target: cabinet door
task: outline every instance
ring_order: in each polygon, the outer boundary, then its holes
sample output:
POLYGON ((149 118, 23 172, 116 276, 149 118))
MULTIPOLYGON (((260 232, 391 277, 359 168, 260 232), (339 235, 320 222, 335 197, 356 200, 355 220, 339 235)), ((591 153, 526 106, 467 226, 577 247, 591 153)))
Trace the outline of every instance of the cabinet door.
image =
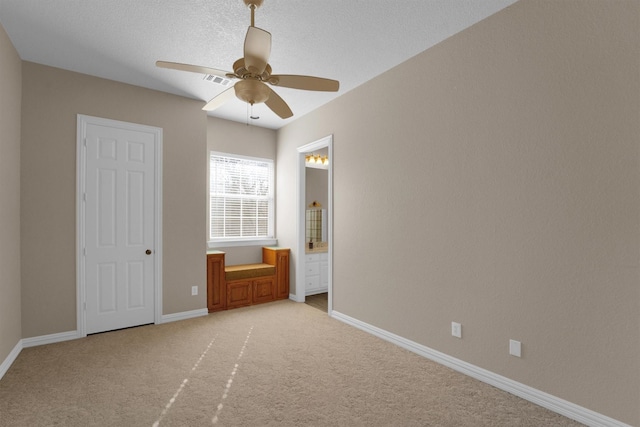
POLYGON ((307 262, 305 266, 305 274, 306 276, 310 276, 319 275, 320 271, 320 263, 318 262, 307 262))
POLYGON ((227 308, 230 308, 248 305, 252 304, 252 281, 244 280, 239 280, 237 281, 233 281, 227 282, 227 308))
POLYGON ((264 263, 276 266, 275 291, 275 299, 285 299, 289 297, 289 281, 290 277, 289 268, 290 267, 289 256, 290 251, 286 248, 279 248, 263 247, 262 253, 263 257, 263 263, 264 263))
POLYGON ((280 251, 277 256, 277 283, 276 298, 285 299, 289 297, 289 281, 290 269, 289 254, 289 250, 285 251, 280 251))
POLYGON ((305 257, 305 263, 316 262, 318 262, 320 259, 320 254, 306 254, 305 257))
POLYGON ((226 308, 226 291, 224 258, 224 254, 209 254, 207 257, 207 307, 209 312, 223 310, 226 308))
POLYGON ((320 287, 323 288, 328 288, 328 261, 324 261, 320 262, 320 287))
POLYGON ((320 278, 319 274, 314 276, 309 276, 305 277, 305 293, 308 295, 315 292, 316 291, 320 288, 320 278))
POLYGON ((275 298, 275 277, 271 276, 263 279, 258 279, 253 281, 253 298, 252 302, 255 304, 265 302, 273 301, 275 298))

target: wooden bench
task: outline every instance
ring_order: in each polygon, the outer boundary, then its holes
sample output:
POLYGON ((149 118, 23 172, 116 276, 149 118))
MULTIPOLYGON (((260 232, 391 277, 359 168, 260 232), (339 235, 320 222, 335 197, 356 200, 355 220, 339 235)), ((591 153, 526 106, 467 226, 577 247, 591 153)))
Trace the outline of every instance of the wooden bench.
POLYGON ((276 276, 276 267, 269 264, 262 263, 258 264, 249 264, 225 266, 225 278, 227 282, 235 280, 252 279, 257 277, 272 276, 276 276))
POLYGON ((289 298, 289 249, 283 248, 263 247, 262 253, 263 257, 263 263, 235 265, 225 266, 225 253, 220 251, 207 251, 207 305, 210 312, 268 302, 279 299, 289 298))

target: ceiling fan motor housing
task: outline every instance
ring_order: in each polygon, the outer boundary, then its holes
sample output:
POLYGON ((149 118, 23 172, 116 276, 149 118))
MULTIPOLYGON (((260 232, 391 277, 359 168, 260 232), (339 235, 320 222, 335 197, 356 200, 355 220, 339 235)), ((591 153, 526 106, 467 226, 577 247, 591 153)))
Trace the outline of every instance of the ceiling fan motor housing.
POLYGON ((264 0, 244 0, 245 5, 248 7, 255 6, 255 8, 259 8, 262 5, 263 1, 264 0))
POLYGON ((237 81, 234 87, 236 96, 241 100, 251 104, 265 102, 269 98, 270 90, 265 84, 257 80, 249 79, 237 81))

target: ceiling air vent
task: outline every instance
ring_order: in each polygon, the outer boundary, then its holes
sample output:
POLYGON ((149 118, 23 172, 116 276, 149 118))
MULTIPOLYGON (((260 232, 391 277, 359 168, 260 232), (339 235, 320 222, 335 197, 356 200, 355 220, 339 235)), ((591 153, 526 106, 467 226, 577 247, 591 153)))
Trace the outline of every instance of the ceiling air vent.
POLYGON ((209 74, 204 75, 204 80, 207 81, 220 85, 224 86, 228 86, 230 82, 230 79, 227 79, 222 77, 209 74))

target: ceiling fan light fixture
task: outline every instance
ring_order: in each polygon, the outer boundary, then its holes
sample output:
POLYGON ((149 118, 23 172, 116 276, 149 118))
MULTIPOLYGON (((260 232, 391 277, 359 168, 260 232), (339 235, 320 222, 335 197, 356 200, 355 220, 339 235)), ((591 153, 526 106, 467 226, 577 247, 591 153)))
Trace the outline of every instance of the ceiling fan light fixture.
POLYGON ((255 11, 262 5, 264 0, 243 0, 245 4, 251 11, 251 24, 248 28, 245 38, 243 57, 235 61, 233 65, 233 72, 208 67, 165 61, 156 61, 157 67, 191 72, 205 75, 205 80, 228 87, 213 98, 202 109, 206 111, 213 111, 235 96, 248 104, 263 103, 274 113, 282 119, 288 119, 294 115, 287 103, 269 86, 275 86, 301 90, 335 92, 339 90, 339 81, 312 76, 298 75, 272 75, 272 69, 268 63, 271 51, 271 33, 255 26, 255 11), (230 80, 237 80, 234 86, 230 86, 230 80))
POLYGON ((234 88, 236 96, 241 100, 250 104, 261 103, 265 102, 269 98, 270 90, 266 85, 257 80, 249 79, 241 80, 235 84, 234 88))

